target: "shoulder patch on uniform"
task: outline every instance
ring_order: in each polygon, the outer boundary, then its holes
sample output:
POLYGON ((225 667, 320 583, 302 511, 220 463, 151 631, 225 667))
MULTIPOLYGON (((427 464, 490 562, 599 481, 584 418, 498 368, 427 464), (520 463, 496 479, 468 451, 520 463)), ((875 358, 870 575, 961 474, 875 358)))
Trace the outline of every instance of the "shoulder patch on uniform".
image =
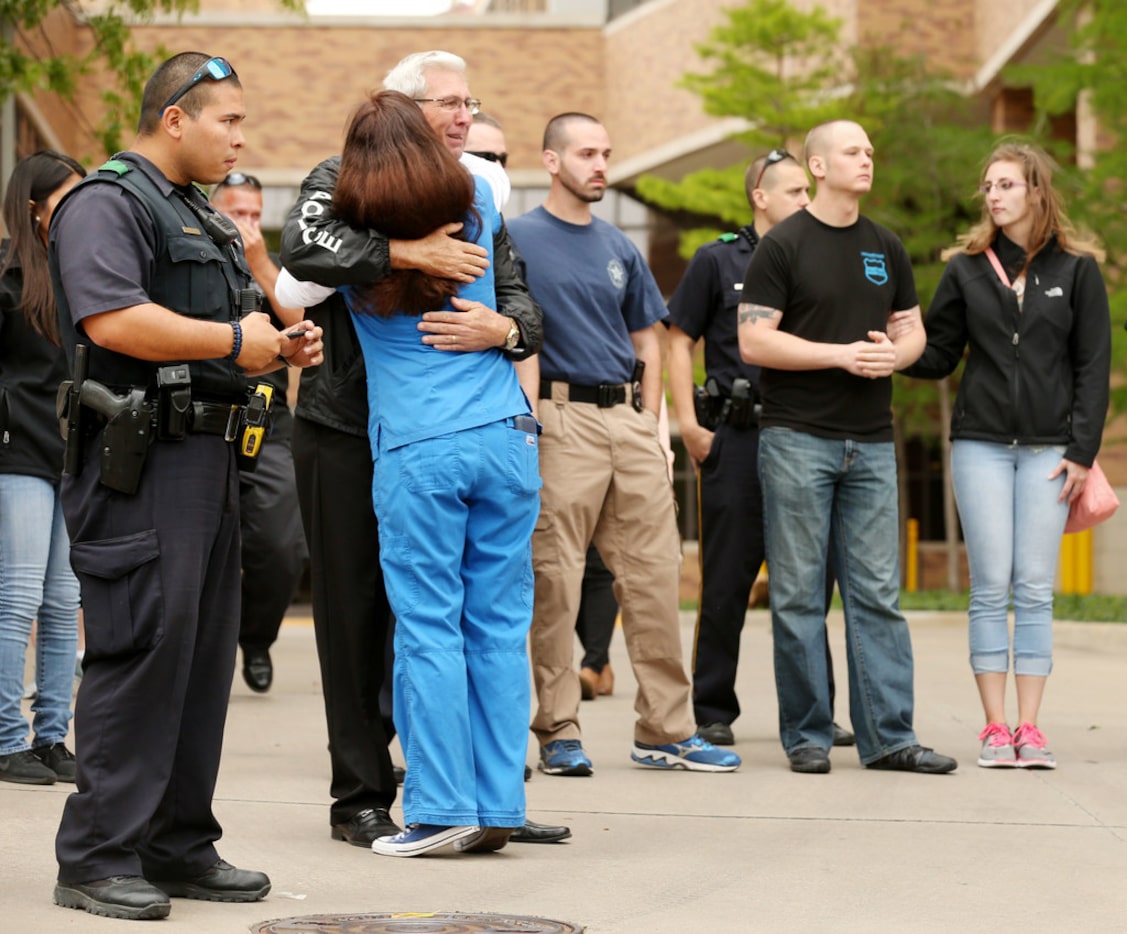
POLYGON ((726 232, 717 237, 718 241, 727 243, 732 242, 738 239, 738 233, 726 232))
POLYGON ((98 171, 109 171, 121 176, 131 171, 131 167, 126 163, 120 160, 111 159, 99 167, 98 171))

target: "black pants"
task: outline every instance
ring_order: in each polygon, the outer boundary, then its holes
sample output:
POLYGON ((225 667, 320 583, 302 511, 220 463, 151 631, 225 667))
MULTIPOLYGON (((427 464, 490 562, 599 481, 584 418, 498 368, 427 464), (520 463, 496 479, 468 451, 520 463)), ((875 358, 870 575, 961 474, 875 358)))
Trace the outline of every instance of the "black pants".
MULTIPOLYGON (((741 430, 722 425, 717 430, 710 454, 698 470, 699 548, 701 568, 701 587, 693 655, 694 710, 697 724, 720 722, 731 724, 741 713, 735 689, 741 635, 752 587, 765 556, 762 495, 757 468, 759 430, 741 430)), ((831 706, 834 695, 833 671, 827 634, 826 648, 831 706)), ((828 609, 834 581, 828 574, 826 605, 828 609)))
POLYGON ((239 552, 238 482, 232 446, 219 436, 189 434, 183 441, 152 444, 138 493, 130 497, 99 485, 98 454, 100 435, 92 439, 82 474, 62 480, 62 503, 72 544, 71 561, 80 581, 86 633, 84 672, 76 703, 77 794, 67 797, 56 842, 60 881, 78 883, 124 874, 161 879, 190 878, 207 870, 219 859, 214 844, 222 833, 212 808, 238 636, 239 552))
POLYGON ((371 500, 372 461, 368 437, 354 436, 300 417, 295 418, 293 449, 299 499, 310 555, 313 615, 327 721, 332 775, 330 823, 341 823, 367 807, 390 807, 397 794, 388 747, 388 737, 380 707, 380 694, 386 678, 388 636, 392 621, 379 562, 378 528, 371 500))
POLYGON ((304 569, 308 554, 299 509, 292 453, 289 438, 272 438, 263 445, 254 471, 240 471, 240 503, 242 546, 242 595, 239 643, 243 649, 267 649, 273 644, 304 569))
POLYGON ((577 635, 585 652, 580 667, 592 669, 600 673, 609 661, 609 649, 619 609, 614 593, 614 575, 606 566, 594 545, 588 548, 576 626, 577 635))

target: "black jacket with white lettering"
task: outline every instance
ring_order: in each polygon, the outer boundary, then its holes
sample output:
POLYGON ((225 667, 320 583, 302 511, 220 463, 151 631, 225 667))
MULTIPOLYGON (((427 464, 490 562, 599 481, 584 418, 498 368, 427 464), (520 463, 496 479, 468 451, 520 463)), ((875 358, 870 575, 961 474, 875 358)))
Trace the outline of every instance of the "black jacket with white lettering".
MULTIPOLYGON (((360 282, 374 282, 391 272, 388 239, 377 231, 350 228, 331 214, 331 199, 339 174, 340 156, 334 156, 317 165, 303 181, 297 202, 287 218, 281 237, 281 259, 285 268, 298 279, 333 287, 360 282)), ((339 292, 309 312, 312 319, 324 327, 324 364, 302 370, 296 415, 350 434, 366 437, 368 409, 364 363, 351 318, 339 292)), ((517 348, 504 354, 517 361, 539 351, 543 338, 542 310, 532 299, 518 271, 514 251, 505 226, 494 239, 493 264, 497 311, 515 320, 522 334, 517 348)))
POLYGON ((1095 258, 1064 252, 1053 242, 1030 260, 1021 309, 1014 292, 1002 284, 985 254, 956 254, 948 263, 926 317, 927 347, 920 360, 903 372, 912 377, 939 378, 952 374, 970 345, 953 412, 950 437, 1004 443, 1065 445, 1064 458, 1089 467, 1098 452, 1108 405, 1111 341, 1107 292, 1095 258))

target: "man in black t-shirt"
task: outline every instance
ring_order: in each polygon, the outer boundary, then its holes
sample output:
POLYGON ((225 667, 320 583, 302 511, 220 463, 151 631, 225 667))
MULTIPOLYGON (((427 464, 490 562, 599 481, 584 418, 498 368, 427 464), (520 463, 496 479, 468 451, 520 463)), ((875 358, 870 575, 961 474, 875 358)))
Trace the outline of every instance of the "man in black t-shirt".
MULTIPOLYGON (((669 302, 669 386, 683 440, 698 475, 699 539, 701 586, 692 664, 694 710, 700 734, 715 745, 733 745, 732 724, 741 712, 735 688, 741 635, 753 583, 765 557, 761 490, 757 477, 759 368, 740 361, 737 337, 737 310, 748 264, 759 239, 780 222, 809 204, 809 179, 796 157, 778 148, 750 163, 745 179, 746 195, 754 213, 754 222, 699 248, 669 302), (703 339, 706 376, 704 395, 694 401, 693 351, 698 341, 703 339)), ((853 735, 834 724, 834 745, 852 745, 853 735)), ((831 702, 834 694, 832 665, 826 656, 831 702)))
POLYGON ((891 410, 891 374, 913 363, 923 351, 925 339, 910 263, 903 245, 891 232, 859 214, 859 199, 872 188, 874 150, 863 128, 851 121, 834 121, 814 128, 806 139, 806 160, 818 186, 808 210, 791 215, 762 239, 750 262, 738 311, 738 335, 742 359, 760 365, 761 419, 759 470, 763 492, 781 738, 794 772, 828 773, 833 720, 825 670, 823 585, 827 552, 842 595, 847 630, 851 717, 862 763, 872 768, 934 773, 952 772, 958 763, 918 744, 913 727, 913 664, 909 631, 899 610, 898 501, 891 410))

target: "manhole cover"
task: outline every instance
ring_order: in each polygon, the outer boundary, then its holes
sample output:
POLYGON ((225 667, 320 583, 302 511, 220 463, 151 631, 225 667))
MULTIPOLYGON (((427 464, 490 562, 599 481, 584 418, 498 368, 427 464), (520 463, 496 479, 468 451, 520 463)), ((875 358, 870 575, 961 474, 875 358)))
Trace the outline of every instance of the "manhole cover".
POLYGON ((374 913, 339 915, 316 915, 273 920, 255 926, 252 930, 255 934, 581 934, 585 929, 579 925, 537 917, 460 912, 440 913, 374 913))

